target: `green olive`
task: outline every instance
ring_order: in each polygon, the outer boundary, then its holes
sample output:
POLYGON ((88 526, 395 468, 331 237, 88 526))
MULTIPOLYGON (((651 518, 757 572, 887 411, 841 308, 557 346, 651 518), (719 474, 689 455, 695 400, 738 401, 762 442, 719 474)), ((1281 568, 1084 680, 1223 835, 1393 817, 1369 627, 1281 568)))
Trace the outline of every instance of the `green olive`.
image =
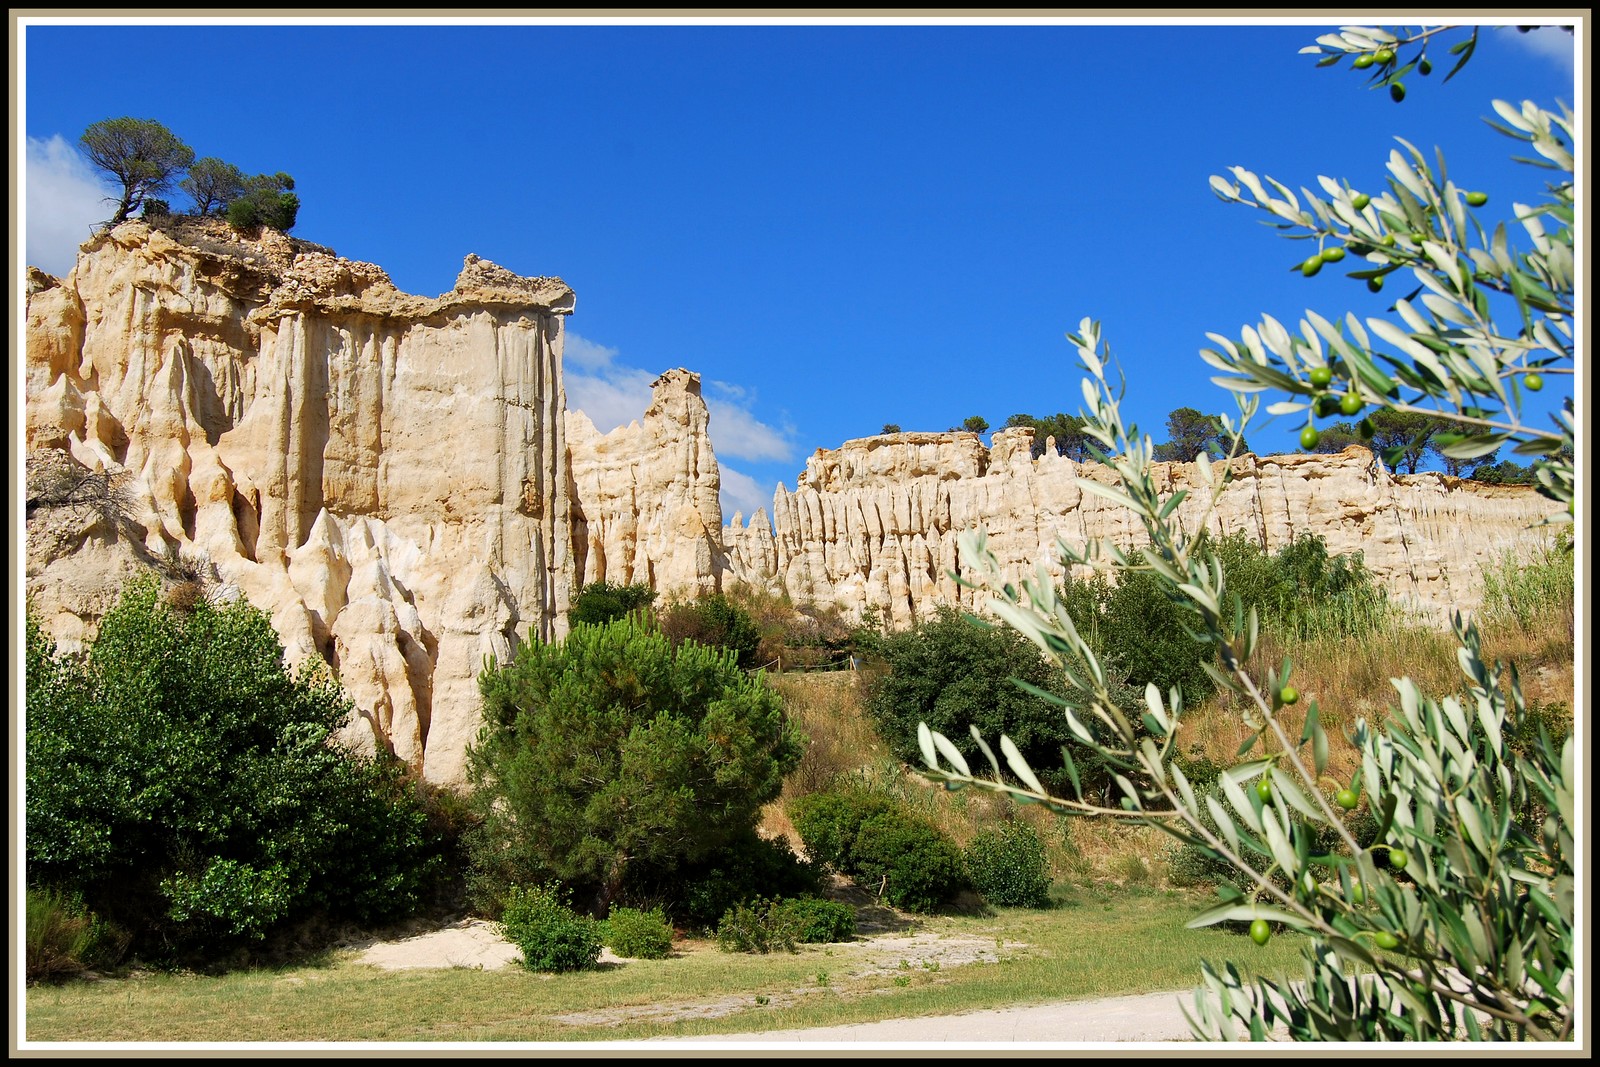
POLYGON ((1270 782, 1267 776, 1264 775, 1256 784, 1256 791, 1258 798, 1264 802, 1270 802, 1272 798, 1272 790, 1270 782))
POLYGON ((1426 76, 1430 75, 1433 68, 1431 61, 1426 58, 1422 58, 1418 65, 1418 70, 1421 75, 1426 76))
POLYGON ((1397 103, 1403 101, 1406 94, 1406 90, 1402 82, 1397 81, 1392 83, 1389 88, 1389 93, 1392 100, 1397 103))
POLYGON ((1320 251, 1320 257, 1324 262, 1331 263, 1343 260, 1346 256, 1346 249, 1342 246, 1331 246, 1320 251))
POLYGON ((1389 852, 1389 863, 1394 869, 1401 870, 1407 866, 1408 860, 1407 854, 1401 849, 1392 847, 1389 852))
POLYGON ((1375 57, 1370 54, 1361 54, 1355 58, 1352 65, 1356 69, 1366 69, 1374 65, 1375 57))
POLYGON ((1529 372, 1524 376, 1523 383, 1525 387, 1532 392, 1537 392, 1542 390, 1544 384, 1542 376, 1537 372, 1529 372))
POLYGON ((1488 194, 1480 191, 1471 191, 1465 194, 1465 200, 1468 205, 1474 207, 1483 207, 1489 200, 1488 194))
POLYGON ((1358 211, 1363 210, 1371 203, 1371 197, 1367 194, 1363 193, 1359 193, 1351 200, 1351 206, 1358 211))
POLYGON ((1391 49, 1384 48, 1377 51, 1374 57, 1376 62, 1383 65, 1388 65, 1394 61, 1395 55, 1391 49))
POLYGON ((1309 380, 1314 387, 1323 388, 1331 383, 1333 376, 1331 369, 1324 366, 1311 368, 1309 380))
POLYGON ((1338 791, 1335 798, 1338 805, 1345 810, 1353 810, 1359 805, 1359 798, 1354 790, 1346 788, 1338 791))
POLYGON ((1365 440, 1369 440, 1375 436, 1375 427, 1369 418, 1363 418, 1358 424, 1357 428, 1360 436, 1365 440))
POLYGON ((1360 881, 1353 881, 1351 884, 1351 898, 1354 903, 1358 905, 1364 904, 1365 899, 1365 894, 1363 886, 1360 881))
POLYGON ((1259 946, 1267 945, 1271 937, 1271 929, 1267 921, 1263 919, 1254 919, 1250 926, 1249 933, 1252 940, 1259 946))
POLYGON ((1308 426, 1301 431, 1299 439, 1302 448, 1308 451, 1313 450, 1316 446, 1320 439, 1320 432, 1311 426, 1308 426))
MULTIPOLYGON (((1294 687, 1286 685, 1279 691, 1279 697, 1282 703, 1286 705, 1292 705, 1298 702, 1299 698, 1299 693, 1294 687)), ((1302 442, 1304 439, 1304 434, 1302 434, 1302 442)))
POLYGON ((1353 416, 1359 414, 1364 407, 1364 403, 1356 392, 1348 392, 1340 400, 1339 408, 1341 413, 1347 416, 1353 416))
POLYGON ((1366 286, 1370 292, 1377 293, 1383 288, 1383 275, 1377 275, 1367 279, 1366 286))
POLYGON ((1319 272, 1324 261, 1319 253, 1310 257, 1303 261, 1300 266, 1300 270, 1303 276, 1310 278, 1319 272))
POLYGON ((1380 948, 1386 950, 1392 950, 1398 947, 1399 941, 1395 935, 1387 931, 1377 931, 1374 937, 1375 944, 1380 948))
POLYGON ((1390 247, 1394 247, 1396 243, 1396 239, 1392 233, 1387 233, 1381 238, 1381 243, 1385 246, 1390 247))
POLYGON ((1325 418, 1334 414, 1339 408, 1339 399, 1329 394, 1324 394, 1317 397, 1313 405, 1313 409, 1317 417, 1325 418))

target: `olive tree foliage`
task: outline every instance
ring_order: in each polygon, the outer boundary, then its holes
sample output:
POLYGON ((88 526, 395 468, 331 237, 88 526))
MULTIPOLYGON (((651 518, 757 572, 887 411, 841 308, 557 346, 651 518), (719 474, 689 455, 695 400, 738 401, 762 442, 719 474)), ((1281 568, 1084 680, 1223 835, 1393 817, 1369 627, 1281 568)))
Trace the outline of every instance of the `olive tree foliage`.
MULTIPOLYGON (((1284 708, 1301 698, 1290 683, 1294 664, 1260 662, 1258 612, 1230 593, 1208 539, 1192 536, 1174 517, 1184 491, 1162 496, 1150 472, 1152 442, 1120 414, 1121 382, 1097 324, 1085 318, 1072 339, 1082 369, 1087 430, 1116 472, 1119 484, 1083 486, 1130 510, 1149 537, 1144 548, 1059 545, 1063 561, 1112 574, 1146 572, 1193 608, 1195 628, 1215 653, 1210 676, 1237 697, 1252 735, 1211 795, 1195 790, 1175 761, 1184 714, 1183 692, 1146 686, 1142 706, 1126 707, 1041 566, 1033 579, 1008 583, 981 529, 963 538, 964 582, 991 595, 990 608, 1061 666, 1067 681, 1055 700, 1074 736, 1113 767, 1118 791, 1111 801, 1087 801, 1069 761, 1072 790, 1047 791, 1012 739, 978 740, 994 774, 977 776, 955 743, 922 725, 918 740, 930 779, 1006 793, 1061 813, 1154 825, 1238 873, 1191 926, 1246 920, 1265 938, 1275 923, 1304 935, 1303 972, 1293 981, 1245 980, 1232 964, 1206 965, 1189 1020, 1201 1039, 1265 1038, 1278 1026, 1296 1040, 1452 1039, 1571 1040, 1574 1032, 1574 833, 1577 784, 1573 738, 1546 734, 1517 752, 1510 743, 1528 716, 1515 667, 1485 660, 1474 621, 1454 615, 1462 689, 1432 696, 1406 677, 1393 680, 1398 702, 1383 724, 1357 719, 1352 732, 1361 768, 1348 784, 1328 777, 1329 743, 1312 698, 1297 731, 1285 724, 1284 708), (1375 840, 1363 849, 1339 815, 1365 800, 1379 824, 1375 840)), ((1203 353, 1240 412, 1221 421, 1237 448, 1266 391, 1289 395, 1266 410, 1281 415, 1310 411, 1319 395, 1355 396, 1350 406, 1451 416, 1472 429, 1443 446, 1464 459, 1507 445, 1532 458, 1541 493, 1568 508, 1546 522, 1569 521, 1575 447, 1571 400, 1546 430, 1521 415, 1529 377, 1573 374, 1573 120, 1535 105, 1495 102, 1498 125, 1558 172, 1545 204, 1512 204, 1512 219, 1485 230, 1460 189, 1409 145, 1391 155, 1387 192, 1367 194, 1322 177, 1323 197, 1236 169, 1212 182, 1221 197, 1266 211, 1294 236, 1340 245, 1366 261, 1356 278, 1388 277, 1417 286, 1385 315, 1332 322, 1310 311, 1295 333, 1270 318, 1203 353)), ((1437 34, 1344 28, 1310 50, 1387 77, 1422 64, 1402 52, 1438 42, 1437 34)), ((1232 473, 1201 453, 1196 459, 1203 530, 1232 473)))
POLYGON ((112 228, 124 221, 150 197, 169 188, 177 176, 185 171, 194 160, 194 151, 165 126, 154 120, 122 117, 102 120, 89 126, 80 137, 80 143, 92 163, 109 174, 122 188, 116 210, 107 225, 112 228))

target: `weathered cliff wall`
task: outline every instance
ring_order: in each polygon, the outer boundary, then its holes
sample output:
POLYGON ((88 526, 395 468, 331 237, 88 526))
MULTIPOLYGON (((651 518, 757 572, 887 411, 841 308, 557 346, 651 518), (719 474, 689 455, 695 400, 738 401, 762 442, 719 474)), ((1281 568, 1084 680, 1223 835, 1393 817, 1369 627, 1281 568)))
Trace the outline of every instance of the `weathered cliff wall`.
POLYGON ((239 240, 220 224, 189 220, 159 230, 131 221, 85 246, 73 272, 59 281, 33 271, 29 279, 26 432, 29 454, 66 453, 85 469, 125 472, 129 521, 109 522, 92 508, 30 508, 28 587, 51 631, 68 642, 90 632, 128 574, 147 561, 185 557, 213 570, 222 585, 270 612, 292 661, 316 654, 331 663, 366 721, 353 731, 365 744, 385 744, 435 780, 456 780, 479 714, 475 678, 485 654, 505 655, 512 635, 563 633, 571 592, 570 492, 561 372, 562 325, 574 295, 559 279, 523 278, 469 255, 453 290, 434 300, 398 292, 382 270, 267 231, 260 241, 239 240))
MULTIPOLYGON (((67 645, 88 638, 128 577, 145 567, 209 575, 212 595, 242 595, 269 613, 292 662, 316 656, 331 664, 360 713, 351 739, 388 747, 436 782, 460 782, 482 705, 475 681, 485 654, 504 659, 514 638, 562 636, 573 592, 584 582, 648 583, 666 596, 694 596, 745 582, 855 615, 872 606, 895 627, 929 616, 940 602, 976 606, 948 574, 960 570, 956 535, 983 524, 1004 564, 1020 577, 1042 559, 1059 578, 1056 539, 1141 541, 1132 517, 1081 486, 1110 472, 1054 455, 1031 459, 1031 430, 996 432, 988 449, 970 433, 886 434, 815 452, 792 492, 779 486, 771 511, 721 527, 718 472, 698 376, 680 368, 660 376, 642 420, 601 435, 583 413, 564 411, 562 329, 575 297, 558 278, 523 278, 469 255, 452 291, 434 299, 400 293, 381 269, 275 233, 244 241, 219 222, 176 219, 159 229, 131 221, 85 245, 75 270, 62 280, 30 270, 27 280, 26 444, 28 455, 27 591, 49 631, 67 645)), ((1432 474, 1393 478, 1363 449, 1332 456, 1244 457, 1211 524, 1220 530, 1246 529, 1271 550, 1307 530, 1324 535, 1331 552, 1357 552, 1400 600, 1432 612, 1478 603, 1483 562, 1539 544, 1543 501, 1525 487, 1489 487, 1432 474)), ((1157 472, 1174 489, 1190 484, 1192 468, 1174 463, 1157 472)), ((1197 500, 1178 514, 1198 523, 1197 500)))
POLYGON ((642 419, 602 435, 583 411, 566 413, 572 484, 573 562, 580 586, 601 580, 616 585, 643 583, 667 595, 689 598, 718 591, 725 564, 721 538, 720 474, 707 431, 709 414, 702 398, 699 376, 681 368, 666 372, 653 383, 652 400, 642 419))
MULTIPOLYGON (((1032 429, 997 431, 988 449, 971 433, 901 433, 848 441, 840 449, 816 451, 792 492, 780 486, 774 499, 772 531, 762 521, 725 529, 731 579, 786 591, 795 600, 832 605, 852 615, 871 605, 894 627, 929 617, 940 602, 973 607, 974 594, 948 576, 961 570, 956 537, 981 525, 1010 576, 1025 577, 1042 559, 1057 580, 1063 576, 1055 546, 1059 538, 1079 548, 1094 537, 1134 545, 1147 540, 1130 513, 1081 488, 1085 480, 1114 481, 1110 469, 1061 457, 1051 449, 1032 459, 1032 429)), ((1246 456, 1233 464, 1234 477, 1208 524, 1218 534, 1242 529, 1273 552, 1306 531, 1324 536, 1331 553, 1361 552, 1366 565, 1401 603, 1435 616, 1481 602, 1483 565, 1508 550, 1524 556, 1546 535, 1530 528, 1548 508, 1529 487, 1494 487, 1434 474, 1391 477, 1368 450, 1355 447, 1337 455, 1246 456)), ((1196 488, 1192 464, 1159 464, 1157 480, 1166 489, 1196 488)), ((1176 513, 1192 530, 1201 523, 1202 500, 1193 493, 1176 513)))

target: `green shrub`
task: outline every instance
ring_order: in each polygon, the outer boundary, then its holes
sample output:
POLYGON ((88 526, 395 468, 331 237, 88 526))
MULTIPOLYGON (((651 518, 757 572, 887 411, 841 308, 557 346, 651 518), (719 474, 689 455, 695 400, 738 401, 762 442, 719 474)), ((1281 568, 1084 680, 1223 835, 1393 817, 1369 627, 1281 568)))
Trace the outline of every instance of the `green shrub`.
POLYGON ((851 861, 856 835, 866 820, 898 810, 894 800, 884 795, 854 789, 854 791, 814 793, 801 798, 790 805, 788 813, 812 862, 829 866, 840 872, 848 872, 853 866, 851 861))
POLYGON ((94 967, 116 964, 126 946, 126 935, 84 909, 80 900, 51 888, 27 888, 26 894, 25 965, 26 980, 30 983, 72 977, 94 967))
POLYGON ((492 872, 511 854, 547 870, 575 891, 593 893, 592 912, 603 915, 622 895, 632 867, 639 865, 658 876, 701 863, 752 831, 763 804, 778 797, 784 776, 799 760, 802 739, 786 720, 781 697, 761 678, 739 670, 732 653, 686 641, 676 648, 641 617, 631 616, 601 625, 576 627, 563 643, 522 645, 509 664, 487 667, 479 679, 485 698, 484 724, 468 754, 475 806, 485 821, 472 839, 475 861, 492 872))
POLYGON ((788 921, 786 926, 794 931, 795 939, 802 943, 833 943, 849 941, 856 935, 856 910, 849 904, 815 897, 787 898, 781 902, 780 909, 788 921))
POLYGON ((850 857, 852 877, 865 888, 879 892, 896 908, 925 913, 952 901, 969 884, 958 846, 932 823, 906 814, 889 813, 865 821, 857 832, 850 857))
POLYGON ((574 601, 569 617, 570 625, 598 625, 624 618, 635 611, 648 611, 657 595, 648 585, 642 583, 616 587, 601 580, 582 587, 574 601))
POLYGON ((675 646, 688 639, 705 646, 729 649, 735 653, 740 667, 747 670, 760 666, 757 654, 762 637, 751 615, 723 594, 717 593, 700 599, 674 604, 659 616, 659 626, 675 646))
POLYGON ((506 937, 523 952, 523 965, 531 970, 545 972, 566 972, 590 969, 597 963, 602 946, 601 924, 586 916, 578 915, 564 903, 557 886, 553 883, 532 888, 513 887, 505 903, 501 919, 506 937))
POLYGON ((970 842, 962 854, 974 889, 990 903, 999 906, 1043 907, 1048 905, 1051 881, 1049 864, 1044 845, 1035 830, 1028 823, 1012 822, 997 828, 980 831, 970 842))
POLYGON ((1528 633, 1537 632, 1543 621, 1554 615, 1572 617, 1575 600, 1575 560, 1570 531, 1562 528, 1554 543, 1528 559, 1519 561, 1509 551, 1483 570, 1484 586, 1482 607, 1479 613, 1486 622, 1512 627, 1528 633))
POLYGON ((60 655, 31 615, 27 627, 26 849, 29 882, 79 895, 87 909, 129 933, 132 951, 156 956, 209 957, 261 940, 289 923, 318 915, 366 922, 391 919, 416 909, 442 864, 405 769, 396 760, 362 758, 333 743, 333 732, 350 716, 351 706, 324 670, 287 671, 281 646, 265 614, 241 601, 219 606, 203 599, 181 613, 165 603, 154 575, 131 582, 84 654, 60 655))
POLYGON ((736 904, 767 896, 794 896, 816 892, 821 884, 819 866, 798 859, 786 838, 764 839, 752 829, 700 862, 650 879, 642 878, 630 886, 630 892, 665 896, 673 916, 686 926, 697 929, 713 929, 723 914, 736 904))
POLYGON ((865 707, 895 758, 916 765, 922 761, 916 735, 919 721, 949 736, 970 761, 984 762, 967 726, 974 722, 987 737, 1004 733, 1040 768, 1060 763, 1060 748, 1071 737, 1060 708, 1018 686, 1014 678, 1048 691, 1060 688, 1062 675, 1049 665, 1036 647, 1009 629, 972 624, 954 608, 941 606, 935 618, 918 624, 913 629, 868 640, 866 650, 889 669, 869 676, 865 707))
POLYGON ((663 959, 670 954, 673 937, 673 930, 660 907, 645 911, 627 907, 615 907, 604 923, 605 943, 619 956, 638 959, 663 959))
POLYGON ((737 904, 724 913, 717 927, 716 940, 721 951, 766 954, 779 949, 792 953, 797 951, 799 916, 787 911, 780 899, 757 899, 737 904))

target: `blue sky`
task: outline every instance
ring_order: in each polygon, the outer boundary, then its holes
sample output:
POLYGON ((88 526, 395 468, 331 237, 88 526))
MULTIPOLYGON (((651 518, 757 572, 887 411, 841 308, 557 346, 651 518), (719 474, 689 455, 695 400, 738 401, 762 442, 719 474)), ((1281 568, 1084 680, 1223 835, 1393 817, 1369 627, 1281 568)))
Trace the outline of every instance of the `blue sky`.
MULTIPOLYGON (((728 514, 769 506, 777 482, 792 488, 808 454, 892 424, 940 431, 978 414, 997 427, 1010 415, 1079 411, 1078 374, 1066 336, 1085 315, 1099 320, 1130 381, 1126 412, 1160 441, 1171 409, 1233 410, 1197 354, 1210 331, 1233 336, 1266 313, 1292 324, 1305 312, 1379 314, 1387 302, 1331 269, 1309 280, 1290 270, 1308 251, 1258 224, 1259 214, 1215 199, 1207 180, 1234 164, 1312 189, 1322 173, 1377 192, 1395 136, 1444 153, 1457 183, 1491 193, 1486 223, 1539 196, 1545 174, 1510 162, 1517 145, 1483 124, 1494 98, 1575 104, 1573 37, 1556 30, 1486 32, 1474 60, 1448 85, 1414 76, 1400 106, 1346 67, 1322 69, 1298 51, 1336 23, 1249 25, 438 25, 27 25, 24 41, 25 262, 63 274, 92 223, 111 213, 76 141, 91 122, 123 115, 160 120, 196 150, 253 172, 290 172, 303 203, 294 235, 383 267, 402 290, 431 296, 448 291, 469 252, 523 274, 560 276, 578 293, 567 345, 568 399, 606 429, 642 415, 654 376, 679 365, 702 374, 728 514)), ((1257 452, 1290 451, 1301 423, 1283 419, 1248 434, 1257 452)))

